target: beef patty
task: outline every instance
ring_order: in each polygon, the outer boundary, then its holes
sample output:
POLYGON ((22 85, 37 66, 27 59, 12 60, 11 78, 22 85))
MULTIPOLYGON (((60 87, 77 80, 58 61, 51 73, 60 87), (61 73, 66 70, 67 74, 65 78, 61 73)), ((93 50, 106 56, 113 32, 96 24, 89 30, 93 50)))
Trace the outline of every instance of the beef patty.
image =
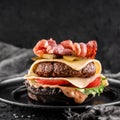
POLYGON ((78 71, 77 71, 73 69, 67 65, 63 63, 55 62, 42 62, 41 64, 40 62, 34 72, 40 76, 43 77, 89 77, 94 75, 96 71, 95 64, 93 62, 89 63, 82 69, 78 71))

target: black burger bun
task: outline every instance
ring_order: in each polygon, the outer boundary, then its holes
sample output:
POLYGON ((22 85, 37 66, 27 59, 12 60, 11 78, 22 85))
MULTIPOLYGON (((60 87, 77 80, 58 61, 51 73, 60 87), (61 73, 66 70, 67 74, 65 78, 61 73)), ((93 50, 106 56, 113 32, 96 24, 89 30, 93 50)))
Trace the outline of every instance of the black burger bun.
POLYGON ((35 102, 44 104, 52 104, 56 105, 54 104, 58 105, 57 104, 61 105, 59 104, 63 105, 61 104, 67 105, 76 104, 78 103, 75 103, 74 99, 66 96, 60 88, 58 88, 54 87, 56 88, 44 87, 41 86, 37 88, 33 85, 35 84, 31 85, 30 84, 28 80, 26 80, 25 83, 27 90, 29 98, 35 102))

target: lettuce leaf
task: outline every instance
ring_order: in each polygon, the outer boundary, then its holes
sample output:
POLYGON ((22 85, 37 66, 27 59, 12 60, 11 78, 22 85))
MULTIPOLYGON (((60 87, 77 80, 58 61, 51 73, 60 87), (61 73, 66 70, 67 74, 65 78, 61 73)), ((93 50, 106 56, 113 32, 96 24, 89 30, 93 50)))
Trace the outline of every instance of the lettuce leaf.
POLYGON ((101 82, 103 80, 107 80, 107 77, 103 76, 101 76, 101 82))
POLYGON ((78 88, 77 90, 78 90, 83 93, 88 95, 92 94, 94 97, 97 93, 99 97, 102 92, 103 94, 104 87, 105 86, 101 85, 100 86, 92 88, 86 88, 82 89, 78 88))
POLYGON ((101 85, 97 87, 89 88, 78 88, 76 89, 83 93, 88 95, 92 94, 94 97, 97 93, 99 97, 102 92, 103 94, 103 91, 105 87, 102 83, 102 81, 108 79, 106 77, 102 76, 101 77, 101 85))

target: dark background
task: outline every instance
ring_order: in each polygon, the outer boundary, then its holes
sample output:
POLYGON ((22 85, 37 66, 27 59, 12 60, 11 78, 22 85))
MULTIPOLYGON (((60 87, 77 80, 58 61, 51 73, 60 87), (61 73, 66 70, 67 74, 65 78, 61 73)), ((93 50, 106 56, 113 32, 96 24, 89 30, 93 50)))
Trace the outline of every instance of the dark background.
POLYGON ((34 46, 39 39, 45 38, 47 39, 51 37, 57 40, 57 41, 61 41, 66 39, 70 39, 78 42, 82 41, 86 42, 93 39, 97 40, 99 48, 98 49, 97 58, 101 61, 103 65, 103 69, 108 69, 113 72, 120 72, 120 50, 119 46, 120 42, 120 0, 64 0, 0 0, 0 41, 2 41, 18 46, 18 47, 31 48, 34 46))

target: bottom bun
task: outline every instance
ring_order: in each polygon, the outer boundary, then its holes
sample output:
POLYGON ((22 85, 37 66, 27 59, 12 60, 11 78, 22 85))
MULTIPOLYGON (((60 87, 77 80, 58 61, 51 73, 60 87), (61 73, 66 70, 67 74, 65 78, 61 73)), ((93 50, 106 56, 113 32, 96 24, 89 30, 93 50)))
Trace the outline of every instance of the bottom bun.
MULTIPOLYGON (((65 105, 73 104, 77 104, 74 99, 75 98, 67 97, 60 88, 56 87, 52 88, 54 87, 50 88, 52 87, 45 87, 41 86, 36 88, 35 86, 30 84, 28 80, 25 81, 25 85, 26 85, 29 98, 40 103, 47 104, 67 104, 65 105)), ((81 97, 82 98, 84 99, 81 103, 85 102, 83 103, 85 103, 86 96, 80 93, 81 97)))
POLYGON ((40 95, 37 94, 37 95, 33 93, 32 94, 29 90, 28 93, 29 98, 39 103, 46 104, 64 104, 69 105, 70 104, 74 104, 74 100, 71 98, 65 97, 67 96, 60 96, 62 95, 58 96, 60 95, 53 96, 51 95, 47 96, 49 95, 45 96, 47 95, 42 95, 38 94, 40 95))

